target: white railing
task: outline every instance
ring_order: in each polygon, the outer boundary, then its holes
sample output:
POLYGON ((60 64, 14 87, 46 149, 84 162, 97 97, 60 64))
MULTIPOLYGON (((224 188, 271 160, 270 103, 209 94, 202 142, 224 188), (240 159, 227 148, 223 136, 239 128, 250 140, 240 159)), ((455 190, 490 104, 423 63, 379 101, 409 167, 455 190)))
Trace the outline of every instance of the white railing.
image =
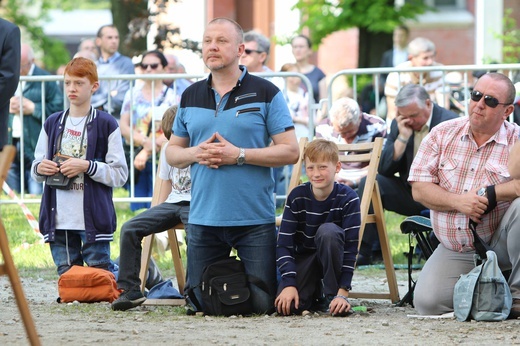
MULTIPOLYGON (((375 101, 376 109, 378 111, 381 98, 379 91, 380 75, 392 72, 420 72, 441 71, 443 75, 443 91, 448 94, 455 87, 446 81, 446 75, 451 72, 459 72, 462 76, 461 84, 456 87, 461 89, 464 96, 465 113, 466 115, 469 98, 470 83, 474 80, 470 76, 473 71, 499 71, 508 75, 512 81, 516 73, 520 73, 520 64, 493 64, 489 65, 461 65, 425 67, 401 69, 391 68, 368 68, 343 70, 336 73, 328 80, 328 98, 322 100, 318 103, 314 103, 311 97, 308 101, 309 119, 309 138, 313 139, 316 115, 324 102, 328 105, 325 109, 330 109, 333 99, 332 91, 334 82, 341 77, 350 77, 352 81, 353 98, 357 100, 358 78, 362 75, 368 75, 374 78, 375 101)), ((172 80, 183 79, 199 80, 207 77, 207 74, 178 74, 144 75, 135 75, 100 76, 100 80, 106 80, 110 81, 117 80, 129 80, 133 82, 137 80, 174 79, 172 80)), ((303 81, 310 95, 312 95, 312 86, 308 78, 301 73, 291 72, 264 72, 252 74, 267 78, 277 78, 298 77, 303 81)), ((114 197, 114 202, 150 202, 152 197, 135 197, 134 190, 135 178, 132 170, 130 170, 130 197, 114 197)), ((21 194, 18 201, 10 199, 0 199, 0 204, 15 203, 39 203, 41 199, 28 197, 24 192, 26 186, 21 178, 21 194)), ((22 76, 19 82, 46 82, 53 81, 58 83, 64 81, 62 76, 54 75, 50 76, 22 76)), ((156 164, 155 145, 153 146, 153 178, 155 183, 156 164)), ((45 84, 42 84, 42 109, 45 110, 45 84)), ((24 158, 21 154, 21 169, 20 176, 23 177, 24 158)), ((133 131, 130 131, 130 147, 133 151, 133 131)), ((24 147, 22 130, 20 141, 20 148, 23 153, 24 147)), ((133 124, 133 110, 131 106, 130 119, 130 124, 133 124)), ((155 107, 155 96, 152 100, 152 114, 155 107)), ((152 133, 154 133, 156 124, 152 120, 152 133)), ((64 92, 64 106, 68 103, 64 92)), ((286 196, 277 196, 276 199, 285 199, 286 196)), ((22 128, 24 117, 20 116, 22 128)), ((42 118, 42 127, 45 120, 45 114, 42 118)), ((156 137, 151 137, 154 145, 156 137)), ((135 87, 132 82, 130 91, 135 87)), ((109 98, 108 102, 110 106, 111 99, 109 98)), ((286 177, 287 182, 290 177, 286 177)))
MULTIPOLYGON (((327 101, 329 108, 333 101, 332 86, 335 80, 342 76, 347 76, 352 77, 353 98, 357 100, 358 77, 362 75, 371 75, 374 80, 374 87, 376 98, 375 104, 376 106, 376 114, 378 114, 380 104, 381 96, 379 92, 380 82, 380 75, 392 72, 423 72, 442 71, 442 92, 448 94, 452 92, 453 88, 460 88, 464 97, 464 112, 467 116, 469 101, 469 91, 471 88, 469 82, 474 80, 470 75, 475 71, 498 71, 507 75, 514 83, 515 72, 520 72, 520 64, 489 64, 487 65, 451 65, 405 68, 367 68, 343 70, 336 73, 331 77, 328 86, 328 97, 327 101), (451 72, 459 72, 462 77, 461 82, 456 85, 450 84, 447 81, 446 75, 451 72)), ((420 84, 424 83, 421 75, 420 84)))
MULTIPOLYGON (((110 81, 119 80, 128 80, 132 82, 130 86, 131 96, 135 86, 133 82, 137 80, 146 80, 171 79, 175 80, 182 79, 199 80, 207 77, 207 74, 158 74, 154 75, 128 75, 106 76, 100 76, 99 79, 109 81, 109 91, 110 89, 110 81)), ((0 204, 31 203, 40 203, 40 198, 36 198, 25 193, 24 170, 24 166, 25 160, 24 155, 20 155, 20 189, 21 193, 18 199, 1 199, 0 204)), ((45 113, 45 98, 46 92, 44 82, 54 82, 58 83, 63 82, 63 76, 55 75, 47 75, 45 76, 20 76, 20 83, 31 82, 42 82, 42 112, 45 113)), ((135 178, 133 169, 129 169, 130 189, 129 197, 113 197, 114 203, 125 202, 150 202, 153 197, 135 197, 135 178)), ((307 77, 300 73, 288 72, 266 72, 264 73, 252 73, 256 75, 267 78, 275 77, 284 78, 293 76, 300 77, 312 95, 312 86, 307 77)), ((314 117, 310 115, 317 110, 316 105, 309 99, 308 109, 310 110, 309 121, 309 136, 314 133, 314 117)), ((152 143, 153 151, 152 153, 153 181, 155 185, 157 160, 156 157, 155 136, 152 136, 152 143)), ((130 131, 130 157, 134 157, 134 145, 133 131, 130 131)), ((154 89, 154 84, 152 84, 152 103, 151 114, 154 114, 156 99, 154 89)), ((21 130, 20 139, 20 151, 24 153, 24 134, 21 130)), ((133 124, 134 114, 133 106, 130 110, 130 124, 133 124)), ((63 100, 64 110, 68 103, 65 92, 63 92, 63 100)), ((152 126, 151 133, 155 133, 156 127, 156 123, 152 121, 152 126)), ((20 120, 21 126, 23 129, 24 116, 20 113, 20 120)), ((42 128, 47 115, 42 113, 42 128)), ((110 109, 111 98, 109 94, 108 106, 110 109)), ((174 91, 176 94, 176 84, 174 84, 174 91)))

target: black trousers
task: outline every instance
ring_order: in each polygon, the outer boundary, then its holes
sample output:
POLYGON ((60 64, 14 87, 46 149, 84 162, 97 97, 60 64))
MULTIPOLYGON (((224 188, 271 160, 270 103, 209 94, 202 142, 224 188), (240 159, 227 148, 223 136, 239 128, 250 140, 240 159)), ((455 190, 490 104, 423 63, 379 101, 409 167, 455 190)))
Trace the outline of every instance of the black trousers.
MULTIPOLYGON (((299 308, 295 309, 294 305, 291 306, 291 314, 300 314, 305 310, 310 310, 316 298, 320 298, 324 295, 336 295, 339 287, 343 262, 344 246, 344 230, 340 227, 333 223, 325 223, 319 227, 315 236, 316 251, 295 255, 296 273, 296 283, 299 299, 299 308)), ((277 297, 283 289, 280 284, 277 293, 277 297)))
MULTIPOLYGON (((379 186, 383 207, 384 209, 392 211, 405 216, 419 215, 423 210, 428 209, 421 204, 413 200, 411 185, 407 183, 405 184, 399 177, 388 177, 377 174, 376 179, 379 186)), ((376 225, 372 223, 366 225, 359 253, 365 256, 371 256, 373 251, 380 251, 380 245, 376 225)), ((363 194, 366 178, 363 178, 358 188, 358 194, 361 198, 363 194)), ((371 205, 370 211, 372 214, 373 210, 371 205)))

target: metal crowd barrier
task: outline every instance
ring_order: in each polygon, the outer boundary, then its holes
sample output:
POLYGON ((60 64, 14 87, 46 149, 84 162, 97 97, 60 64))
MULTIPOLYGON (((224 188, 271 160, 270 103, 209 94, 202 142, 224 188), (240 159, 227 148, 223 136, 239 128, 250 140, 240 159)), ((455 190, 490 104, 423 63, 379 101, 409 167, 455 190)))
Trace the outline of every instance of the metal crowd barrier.
MULTIPOLYGON (((423 67, 403 68, 368 68, 341 70, 331 76, 328 86, 328 96, 327 103, 330 105, 333 101, 332 86, 335 80, 341 77, 351 78, 352 82, 353 98, 357 100, 358 78, 363 75, 371 75, 374 82, 376 113, 378 113, 382 98, 379 91, 382 74, 387 74, 391 72, 423 72, 442 71, 442 92, 445 94, 451 93, 455 87, 460 89, 463 99, 461 104, 464 106, 464 114, 467 115, 468 113, 470 83, 475 79, 471 76, 474 71, 497 71, 505 74, 515 83, 520 81, 520 64, 486 64, 484 65, 447 65, 423 67), (447 74, 452 72, 456 72, 460 73, 461 80, 455 85, 448 82, 447 74)), ((423 78, 421 74, 420 84, 423 85, 423 78)))
MULTIPOLYGON (((333 84, 339 78, 349 78, 349 86, 352 90, 354 99, 358 99, 358 80, 360 76, 367 75, 372 77, 374 83, 376 112, 379 111, 381 96, 379 92, 380 75, 392 72, 419 72, 442 71, 443 89, 445 93, 451 92, 453 86, 446 79, 446 75, 451 72, 460 72, 462 81, 457 86, 462 91, 463 99, 462 104, 466 106, 464 112, 467 116, 467 107, 469 103, 470 82, 474 80, 470 76, 473 71, 499 71, 506 74, 515 83, 518 74, 520 77, 520 64, 490 64, 488 65, 462 65, 440 66, 400 69, 392 68, 370 68, 342 70, 331 76, 328 82, 328 98, 315 103, 311 96, 308 100, 309 120, 309 139, 314 138, 315 118, 324 103, 326 104, 326 109, 330 109, 333 99, 333 84)), ((135 87, 135 80, 164 79, 182 79, 199 80, 207 77, 207 74, 162 74, 160 75, 132 75, 100 76, 100 80, 106 80, 110 81, 117 80, 131 80, 131 91, 135 87)), ((299 77, 305 85, 310 95, 312 95, 312 86, 308 78, 301 73, 291 72, 262 72, 264 73, 252 73, 265 78, 276 78, 299 77)), ((22 178, 20 188, 22 192, 18 199, 1 199, 0 204, 29 203, 40 203, 40 198, 29 196, 23 192, 26 188, 22 178)), ((135 197, 134 190, 134 175, 133 172, 130 176, 130 197, 114 197, 114 203, 151 201, 151 197, 135 197)), ((63 81, 63 77, 56 75, 48 76, 24 76, 20 77, 20 83, 29 82, 45 82, 52 81, 59 83, 63 81)), ((155 145, 152 156, 153 164, 153 178, 155 183, 156 164, 155 145)), ((45 87, 42 87, 42 109, 45 109, 45 87)), ((24 151, 23 130, 20 139, 20 151, 24 151)), ((20 176, 23 177, 24 158, 21 154, 21 169, 20 176)), ((131 107, 130 116, 130 123, 133 124, 133 107, 131 107)), ((133 151, 133 133, 131 131, 130 146, 133 151)), ((152 100, 152 114, 155 107, 155 96, 152 100)), ((156 124, 152 120, 152 134, 155 130, 156 124)), ((278 195, 276 199, 285 199, 286 195, 278 195)), ((68 105, 66 96, 64 92, 64 105, 68 105)), ((21 114, 20 118, 22 128, 24 118, 21 114)), ((42 127, 45 120, 45 115, 42 119, 42 127)), ((151 137, 154 144, 155 144, 155 137, 151 137)), ((112 100, 109 97, 109 105, 112 100)), ((287 181, 291 178, 286 176, 287 181)))
MULTIPOLYGON (((179 79, 188 79, 196 81, 207 77, 207 74, 159 74, 155 75, 133 75, 99 76, 100 81, 109 81, 109 90, 110 88, 110 81, 119 80, 128 80, 132 82, 130 86, 131 96, 135 85, 134 81, 139 80, 172 79, 175 81, 179 79)), ((40 197, 30 195, 25 193, 24 170, 24 166, 25 160, 24 155, 20 155, 20 191, 22 191, 19 196, 0 199, 0 204, 33 203, 33 204, 40 203, 40 197)), ((130 187, 128 197, 113 197, 114 203, 129 202, 150 202, 153 197, 135 197, 135 178, 133 170, 129 170, 130 187)), ((312 95, 312 86, 307 77, 302 74, 291 72, 266 72, 264 73, 252 73, 261 77, 270 78, 284 78, 292 76, 300 77, 312 95)), ((55 82, 59 84, 63 82, 63 76, 55 75, 48 75, 44 76, 20 76, 20 84, 27 82, 55 82)), ((152 135, 153 151, 152 155, 153 181, 155 185, 157 159, 155 144, 155 137, 152 135)), ((133 131, 130 131, 130 144, 131 151, 130 157, 134 157, 134 144, 133 131)), ((42 84, 42 109, 45 109, 45 94, 46 96, 45 84, 42 84)), ((24 135, 22 130, 20 137, 20 152, 24 153, 24 135)), ((308 109, 312 111, 318 109, 311 98, 309 100, 308 109)), ((69 102, 63 89, 63 104, 65 109, 69 102)), ((313 117, 310 117, 309 126, 309 130, 313 132, 314 126, 313 117)), ((155 108, 156 98, 152 95, 152 103, 151 113, 153 114, 155 108)), ((133 108, 131 105, 130 114, 130 124, 133 124, 134 114, 133 108)), ((152 126, 151 133, 154 133, 156 129, 156 123, 152 121, 152 126)), ((21 126, 23 129, 24 116, 20 113, 20 120, 21 126)), ((42 128, 47 115, 42 114, 42 128)), ((108 104, 110 108, 111 98, 109 94, 108 104)), ((176 92, 176 84, 174 84, 174 92, 176 92)), ((152 94, 155 95, 154 90, 152 85, 152 94)))

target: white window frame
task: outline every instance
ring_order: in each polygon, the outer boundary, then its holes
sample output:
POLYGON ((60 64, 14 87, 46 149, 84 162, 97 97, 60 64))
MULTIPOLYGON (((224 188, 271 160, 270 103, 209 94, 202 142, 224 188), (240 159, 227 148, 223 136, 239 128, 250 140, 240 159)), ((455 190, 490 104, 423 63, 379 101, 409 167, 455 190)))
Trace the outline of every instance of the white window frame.
POLYGON ((424 2, 426 5, 440 9, 465 9, 466 7, 466 0, 454 0, 454 5, 440 5, 438 6, 435 4, 436 0, 424 0, 424 2))
POLYGON ((438 11, 430 11, 418 16, 417 21, 412 21, 406 24, 411 28, 435 28, 446 27, 447 24, 452 28, 461 28, 470 26, 474 24, 475 18, 467 9, 467 0, 455 0, 456 4, 453 6, 435 6, 435 0, 423 0, 426 5, 436 8, 438 11))

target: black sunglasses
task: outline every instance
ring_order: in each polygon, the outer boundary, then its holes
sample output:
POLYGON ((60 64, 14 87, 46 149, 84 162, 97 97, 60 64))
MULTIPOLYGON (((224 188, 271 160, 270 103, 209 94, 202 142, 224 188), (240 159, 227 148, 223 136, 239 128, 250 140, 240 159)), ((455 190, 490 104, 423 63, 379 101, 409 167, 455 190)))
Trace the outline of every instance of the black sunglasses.
POLYGON ((484 97, 484 102, 488 107, 495 108, 499 105, 509 105, 513 103, 500 103, 497 98, 493 97, 489 95, 485 95, 482 93, 478 91, 474 90, 471 94, 471 100, 478 102, 484 97))
POLYGON ((253 52, 259 53, 259 54, 264 52, 259 50, 246 49, 244 50, 245 54, 249 55, 250 54, 253 52))
POLYGON ((160 64, 158 63, 148 64, 144 64, 140 63, 142 64, 140 65, 143 70, 145 70, 149 67, 153 70, 157 69, 160 64))

